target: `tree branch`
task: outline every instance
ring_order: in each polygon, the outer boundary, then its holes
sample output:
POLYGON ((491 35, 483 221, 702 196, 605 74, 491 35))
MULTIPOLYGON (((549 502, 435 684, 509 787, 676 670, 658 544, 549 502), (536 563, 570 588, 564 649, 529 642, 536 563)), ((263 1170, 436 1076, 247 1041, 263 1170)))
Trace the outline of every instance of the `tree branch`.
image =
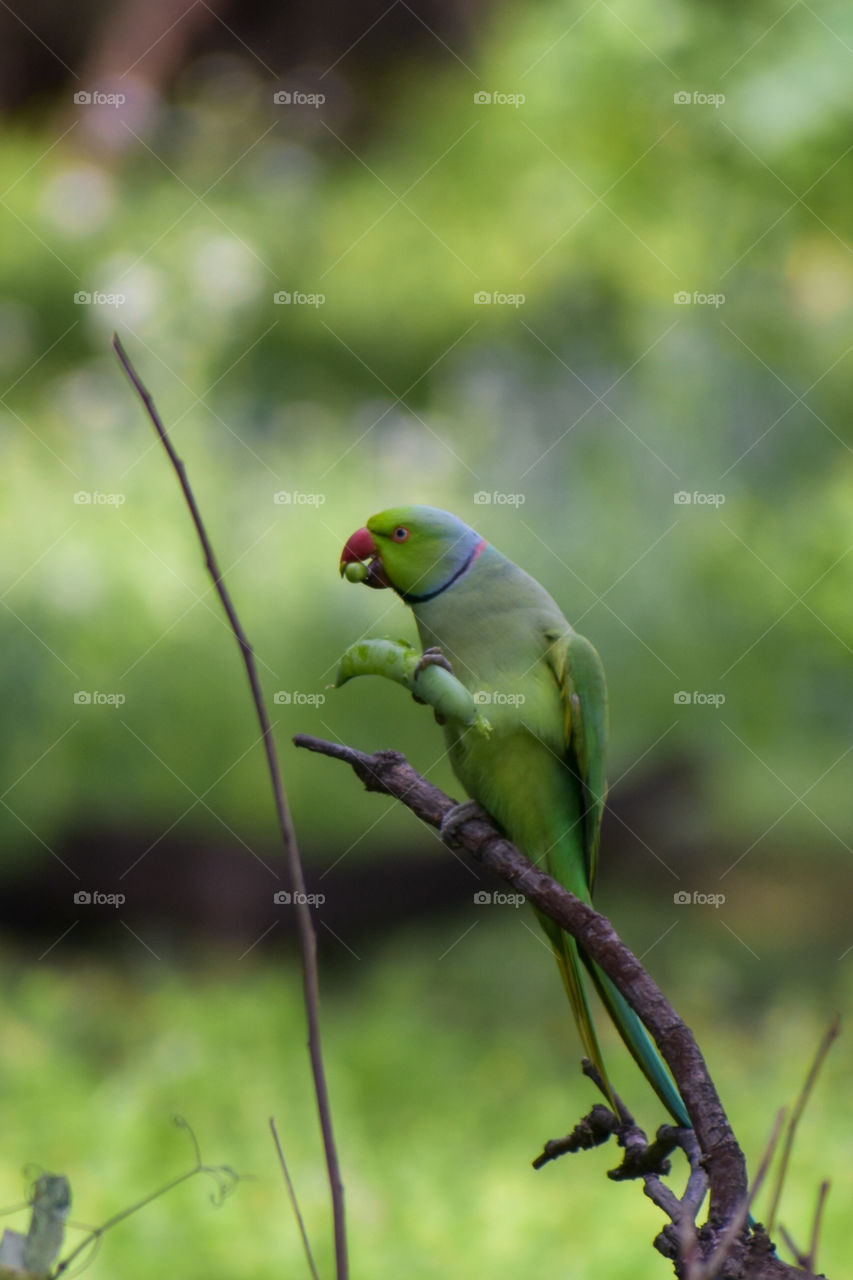
MULTIPOLYGON (((694 1128, 690 1138, 699 1152, 690 1162, 695 1174, 688 1184, 691 1206, 678 1201, 679 1221, 663 1230, 657 1246, 675 1263, 678 1276, 685 1276, 679 1228, 685 1214, 697 1209, 698 1172, 706 1172, 710 1191, 709 1221, 698 1233, 699 1262, 714 1257, 716 1273, 739 1280, 779 1280, 808 1274, 781 1262, 761 1227, 746 1229, 747 1181, 745 1161, 694 1037, 646 971, 620 939, 608 920, 538 869, 503 836, 484 813, 454 823, 448 841, 524 895, 543 912, 573 935, 616 985, 648 1029, 673 1074, 694 1128), (725 1239, 725 1257, 719 1246, 725 1239)), ((400 753, 388 749, 369 755, 342 744, 331 743, 308 735, 296 735, 295 745, 348 763, 368 790, 387 794, 400 800, 428 825, 441 829, 443 819, 456 807, 455 802, 417 773, 400 753)), ((574 1138, 578 1147, 607 1139, 599 1116, 592 1114, 591 1124, 574 1138)), ((663 1207, 672 1203, 653 1182, 657 1175, 647 1167, 643 1172, 648 1193, 663 1207)))

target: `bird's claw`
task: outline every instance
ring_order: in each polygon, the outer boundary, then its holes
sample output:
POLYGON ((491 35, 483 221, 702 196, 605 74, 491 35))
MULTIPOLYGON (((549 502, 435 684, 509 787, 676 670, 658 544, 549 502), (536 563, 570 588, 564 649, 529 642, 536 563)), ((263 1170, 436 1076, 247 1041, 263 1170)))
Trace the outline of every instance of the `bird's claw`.
POLYGON ((474 800, 469 800, 455 805, 443 815, 439 829, 439 833, 443 841, 453 840, 456 829, 469 820, 475 818, 490 821, 489 816, 478 802, 474 800))
POLYGON ((414 669, 414 675, 415 679, 424 669, 431 665, 440 666, 451 674, 453 674, 452 666, 449 660, 445 656, 439 646, 431 646, 423 652, 414 669))
MULTIPOLYGON (((453 674, 451 663, 445 656, 439 646, 431 646, 422 653, 414 669, 413 676, 414 681, 425 670, 431 666, 437 666, 446 670, 449 674, 453 674)), ((446 723, 446 718, 434 709, 434 718, 441 727, 446 723)), ((418 703, 424 705, 428 700, 420 698, 414 691, 411 696, 418 703)))

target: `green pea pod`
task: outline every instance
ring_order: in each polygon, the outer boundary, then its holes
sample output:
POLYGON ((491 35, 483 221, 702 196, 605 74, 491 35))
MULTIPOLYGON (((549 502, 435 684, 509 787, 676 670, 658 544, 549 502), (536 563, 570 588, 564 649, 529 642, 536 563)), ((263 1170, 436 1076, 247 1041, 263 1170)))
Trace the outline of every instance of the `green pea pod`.
POLYGON ((359 641, 347 648, 340 660, 334 687, 340 687, 351 678, 364 675, 379 675, 408 687, 419 656, 416 650, 405 642, 388 639, 371 639, 359 641))
POLYGON ((473 728, 487 736, 491 733, 491 725, 480 713, 472 695, 451 672, 436 664, 427 664, 416 675, 416 670, 422 655, 406 642, 387 639, 372 639, 357 642, 346 650, 339 663, 335 687, 339 687, 352 678, 363 675, 379 675, 401 684, 422 701, 430 705, 442 720, 473 728))

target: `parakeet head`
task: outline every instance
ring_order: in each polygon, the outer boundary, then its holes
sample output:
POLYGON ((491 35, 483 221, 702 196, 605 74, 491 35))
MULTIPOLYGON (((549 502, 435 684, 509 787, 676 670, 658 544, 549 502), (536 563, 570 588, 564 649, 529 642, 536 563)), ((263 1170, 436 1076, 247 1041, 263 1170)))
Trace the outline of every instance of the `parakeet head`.
POLYGON ((466 524, 451 514, 429 506, 405 506, 391 509, 373 516, 348 539, 341 556, 340 572, 371 587, 390 587, 411 603, 421 602, 438 594, 464 573, 486 546, 485 540, 466 524), (351 565, 363 565, 364 560, 369 562, 363 571, 347 569, 351 565))

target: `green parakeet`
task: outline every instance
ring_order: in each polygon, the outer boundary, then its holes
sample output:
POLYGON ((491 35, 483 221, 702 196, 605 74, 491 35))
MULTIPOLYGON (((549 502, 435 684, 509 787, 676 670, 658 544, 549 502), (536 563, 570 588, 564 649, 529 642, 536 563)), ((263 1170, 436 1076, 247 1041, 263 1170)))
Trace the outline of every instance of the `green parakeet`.
MULTIPOLYGON (((447 659, 457 680, 474 694, 488 718, 492 733, 476 733, 449 718, 444 727, 452 768, 463 787, 491 816, 518 848, 579 898, 591 903, 606 793, 607 692, 601 661, 592 644, 575 632, 545 589, 456 516, 429 506, 403 506, 377 514, 348 539, 341 557, 340 572, 369 586, 392 588, 413 611, 424 651, 428 661, 447 659)), ((585 968, 622 1038, 651 1085, 678 1124, 690 1125, 684 1104, 641 1021, 609 979, 552 920, 538 916, 554 952, 585 1051, 612 1092, 589 1007, 584 976, 585 968)))

